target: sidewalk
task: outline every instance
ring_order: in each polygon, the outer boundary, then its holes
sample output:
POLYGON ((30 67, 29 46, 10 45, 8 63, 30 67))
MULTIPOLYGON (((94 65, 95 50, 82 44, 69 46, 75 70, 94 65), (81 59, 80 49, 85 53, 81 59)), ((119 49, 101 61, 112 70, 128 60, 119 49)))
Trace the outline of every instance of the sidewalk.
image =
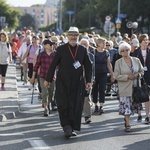
POLYGON ((0 88, 0 122, 5 121, 8 119, 11 119, 16 117, 19 112, 19 108, 18 95, 17 87, 16 70, 16 66, 15 66, 11 64, 8 67, 6 75, 6 79, 5 86, 6 90, 4 91, 3 92, 0 88))

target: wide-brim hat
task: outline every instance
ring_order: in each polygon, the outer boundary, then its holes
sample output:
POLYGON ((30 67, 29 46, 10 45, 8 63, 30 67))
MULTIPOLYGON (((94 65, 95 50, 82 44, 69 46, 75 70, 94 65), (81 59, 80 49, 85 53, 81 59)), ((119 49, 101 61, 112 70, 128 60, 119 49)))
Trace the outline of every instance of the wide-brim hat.
POLYGON ((73 34, 71 33, 78 34, 79 34, 79 29, 76 27, 70 27, 68 31, 68 34, 73 34))

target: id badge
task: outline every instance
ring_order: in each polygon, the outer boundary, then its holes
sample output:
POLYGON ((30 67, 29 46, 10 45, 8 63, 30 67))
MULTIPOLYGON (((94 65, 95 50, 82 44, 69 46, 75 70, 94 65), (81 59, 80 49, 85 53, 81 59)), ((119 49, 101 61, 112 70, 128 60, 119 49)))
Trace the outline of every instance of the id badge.
POLYGON ((147 66, 143 67, 144 68, 144 72, 145 71, 149 70, 147 68, 147 66))
POLYGON ((80 62, 79 61, 75 61, 73 64, 74 68, 77 69, 81 66, 80 62))

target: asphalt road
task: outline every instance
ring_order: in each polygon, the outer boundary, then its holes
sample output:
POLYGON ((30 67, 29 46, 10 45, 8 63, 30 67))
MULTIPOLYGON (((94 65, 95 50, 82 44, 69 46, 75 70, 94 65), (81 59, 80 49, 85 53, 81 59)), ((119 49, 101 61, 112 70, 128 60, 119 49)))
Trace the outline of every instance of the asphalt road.
MULTIPOLYGON (((31 104, 31 97, 32 91, 28 91, 28 86, 23 86, 20 80, 20 76, 18 71, 17 71, 19 99, 21 113, 15 119, 9 120, 0 123, 0 150, 150 150, 150 124, 145 126, 144 120, 140 123, 136 121, 137 115, 131 117, 131 124, 132 128, 130 133, 124 132, 124 124, 123 117, 118 115, 118 100, 113 97, 107 97, 107 99, 104 108, 105 112, 103 115, 93 114, 92 121, 89 125, 84 123, 84 118, 82 118, 82 130, 79 132, 77 132, 78 136, 69 139, 65 139, 62 129, 59 122, 59 117, 57 111, 53 111, 48 117, 43 117, 43 110, 41 106, 41 101, 37 100, 38 93, 36 90, 34 96, 33 104, 31 104)), ((145 112, 142 112, 144 118, 145 112)), ((94 105, 92 109, 94 112, 94 105)))

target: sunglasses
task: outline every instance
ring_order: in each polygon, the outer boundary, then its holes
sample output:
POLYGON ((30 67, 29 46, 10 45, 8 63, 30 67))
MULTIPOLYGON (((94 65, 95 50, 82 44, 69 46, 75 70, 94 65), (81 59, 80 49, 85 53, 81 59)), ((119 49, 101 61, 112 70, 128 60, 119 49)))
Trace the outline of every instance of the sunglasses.
POLYGON ((130 50, 128 49, 124 49, 126 50, 121 50, 121 52, 128 52, 130 50))
POLYGON ((105 46, 109 46, 111 45, 107 45, 105 46))
POLYGON ((80 35, 77 34, 67 34, 71 37, 76 37, 80 35))

